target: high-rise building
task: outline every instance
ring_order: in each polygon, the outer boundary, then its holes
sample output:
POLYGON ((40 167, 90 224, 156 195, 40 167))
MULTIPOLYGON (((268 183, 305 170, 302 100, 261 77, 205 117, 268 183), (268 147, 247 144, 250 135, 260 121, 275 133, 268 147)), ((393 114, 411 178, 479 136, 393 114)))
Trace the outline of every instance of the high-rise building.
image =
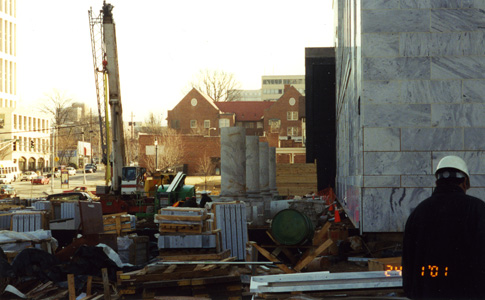
POLYGON ((16 163, 21 171, 26 170, 39 170, 44 169, 49 166, 50 160, 50 121, 46 117, 33 112, 32 109, 23 109, 18 106, 17 85, 17 60, 16 35, 17 31, 16 6, 16 0, 4 0, 0 2, 0 123, 0 160, 8 160, 16 163))
POLYGON ((270 100, 277 100, 284 94, 285 85, 290 85, 296 88, 300 94, 305 95, 305 75, 263 75, 262 79, 261 100, 265 101, 270 100))

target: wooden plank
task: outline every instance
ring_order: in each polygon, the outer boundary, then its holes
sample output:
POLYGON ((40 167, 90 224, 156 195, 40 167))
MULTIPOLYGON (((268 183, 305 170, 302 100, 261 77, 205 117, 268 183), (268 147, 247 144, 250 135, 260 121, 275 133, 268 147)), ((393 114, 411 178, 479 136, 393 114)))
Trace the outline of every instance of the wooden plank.
POLYGON ((330 222, 326 222, 322 228, 315 233, 312 242, 312 244, 315 246, 321 245, 328 237, 328 231, 330 228, 332 224, 330 222))
POLYGON ((163 259, 165 261, 190 261, 211 260, 220 260, 229 257, 230 253, 230 249, 228 249, 221 252, 208 254, 176 255, 160 255, 159 257, 163 259))
POLYGON ((173 233, 177 232, 184 233, 202 233, 202 230, 203 226, 196 224, 198 225, 192 224, 194 225, 178 224, 169 224, 161 223, 159 226, 159 230, 160 232, 169 233, 173 233))
POLYGON ((91 296, 92 294, 92 281, 93 277, 92 276, 88 276, 87 280, 86 289, 86 294, 87 296, 91 296))
POLYGON ((120 219, 122 223, 130 222, 131 220, 129 216, 123 216, 119 217, 115 217, 103 218, 103 224, 106 225, 112 224, 116 224, 118 218, 119 219, 120 219))
POLYGON ((167 274, 170 273, 174 272, 177 267, 177 265, 170 265, 163 273, 167 274))
POLYGON ((103 282, 104 298, 105 300, 109 300, 111 299, 110 286, 108 276, 107 268, 102 268, 102 278, 103 282))
MULTIPOLYGON (((279 262, 279 260, 266 250, 255 243, 252 244, 264 257, 273 262, 279 262)), ((287 266, 281 263, 279 263, 275 265, 277 266, 277 267, 286 273, 296 273, 296 271, 288 268, 287 266)))
MULTIPOLYGON (((274 250, 278 249, 283 252, 288 259, 290 259, 290 260, 292 264, 295 264, 297 261, 293 254, 292 253, 288 248, 283 246, 284 247, 278 247, 274 250)), ((281 246, 281 244, 277 241, 274 238, 269 231, 266 231, 266 233, 270 238, 276 245, 281 246)))
POLYGON ((158 214, 154 216, 156 220, 171 220, 190 221, 197 221, 197 222, 205 220, 211 216, 207 215, 190 216, 178 215, 162 215, 158 214))
POLYGON ((75 282, 74 281, 74 274, 68 274, 67 276, 68 282, 69 300, 76 300, 75 282))
POLYGON ((322 253, 322 252, 333 244, 333 242, 331 239, 327 239, 327 241, 320 245, 318 248, 314 249, 309 249, 307 254, 303 256, 294 268, 295 270, 299 272, 305 267, 316 257, 322 253))

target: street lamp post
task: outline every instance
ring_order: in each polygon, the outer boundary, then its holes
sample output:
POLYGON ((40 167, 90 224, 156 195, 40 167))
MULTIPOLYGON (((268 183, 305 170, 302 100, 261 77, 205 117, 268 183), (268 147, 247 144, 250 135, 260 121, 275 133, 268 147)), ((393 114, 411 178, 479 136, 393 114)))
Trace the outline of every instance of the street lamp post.
POLYGON ((158 169, 158 143, 157 138, 154 143, 155 145, 155 171, 158 169))
POLYGON ((83 175, 83 183, 84 185, 86 184, 86 180, 85 163, 85 153, 84 148, 85 150, 84 139, 84 129, 82 132, 82 142, 83 152, 81 156, 82 158, 83 175))

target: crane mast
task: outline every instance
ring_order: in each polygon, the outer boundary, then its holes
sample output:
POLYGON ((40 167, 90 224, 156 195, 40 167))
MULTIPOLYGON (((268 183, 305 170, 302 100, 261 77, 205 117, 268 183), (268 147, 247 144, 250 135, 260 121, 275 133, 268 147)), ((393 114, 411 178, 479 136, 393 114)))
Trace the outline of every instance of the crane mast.
POLYGON ((106 113, 105 102, 104 73, 104 67, 102 63, 104 60, 105 51, 103 34, 102 17, 102 10, 99 16, 94 16, 91 8, 88 12, 89 16, 89 20, 92 50, 95 81, 96 92, 98 108, 99 128, 100 135, 99 140, 101 147, 102 161, 106 166, 108 162, 107 155, 108 157, 107 140, 109 140, 106 134, 106 113))
MULTIPOLYGON (((107 75, 107 80, 104 81, 105 91, 109 103, 111 136, 111 156, 107 161, 111 160, 112 166, 112 177, 111 188, 113 192, 119 194, 121 190, 122 169, 126 162, 122 114, 121 96, 120 89, 118 59, 115 26, 112 13, 113 6, 103 1, 102 16, 102 38, 104 51, 102 63, 105 76, 107 75)), ((108 116, 106 111, 105 119, 108 116)))

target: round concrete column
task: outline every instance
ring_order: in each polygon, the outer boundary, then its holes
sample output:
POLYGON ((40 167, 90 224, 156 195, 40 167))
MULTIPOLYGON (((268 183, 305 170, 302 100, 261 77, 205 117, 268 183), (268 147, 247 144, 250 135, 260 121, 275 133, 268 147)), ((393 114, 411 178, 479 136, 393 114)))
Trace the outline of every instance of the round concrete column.
POLYGON ((245 141, 246 143, 245 128, 241 127, 223 127, 221 130, 221 192, 220 197, 225 200, 229 201, 236 200, 244 200, 246 191, 246 155, 245 150, 246 148, 245 141))
POLYGON ((259 157, 260 179, 260 190, 262 194, 268 194, 269 192, 269 149, 268 142, 260 142, 259 145, 259 157))
POLYGON ((271 193, 273 197, 277 195, 278 195, 278 193, 276 183, 276 148, 274 147, 269 147, 269 188, 271 193))
POLYGON ((251 197, 255 195, 259 197, 260 189, 260 178, 259 155, 259 136, 246 136, 246 185, 248 197, 251 197))

